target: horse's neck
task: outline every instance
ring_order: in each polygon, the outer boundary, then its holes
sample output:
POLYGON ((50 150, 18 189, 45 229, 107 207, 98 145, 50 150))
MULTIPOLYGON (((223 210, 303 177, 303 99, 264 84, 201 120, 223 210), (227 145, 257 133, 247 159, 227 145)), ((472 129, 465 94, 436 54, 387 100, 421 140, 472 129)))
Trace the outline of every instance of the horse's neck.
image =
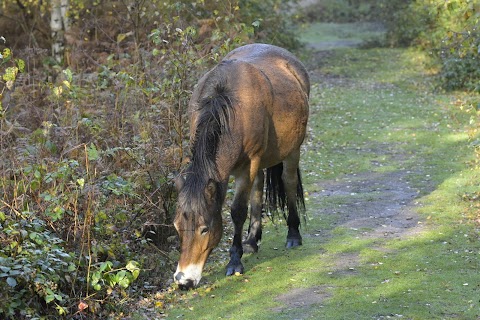
POLYGON ((233 135, 228 137, 224 137, 221 142, 218 151, 217 150, 216 164, 219 175, 219 181, 224 183, 228 183, 229 178, 232 174, 235 169, 237 163, 239 159, 240 153, 240 148, 237 139, 233 135))

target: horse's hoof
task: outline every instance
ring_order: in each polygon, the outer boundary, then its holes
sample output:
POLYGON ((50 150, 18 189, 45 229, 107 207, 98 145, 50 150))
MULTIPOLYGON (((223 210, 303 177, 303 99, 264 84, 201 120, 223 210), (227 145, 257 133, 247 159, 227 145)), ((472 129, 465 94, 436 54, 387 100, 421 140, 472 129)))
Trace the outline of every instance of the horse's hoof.
POLYGON ((258 251, 258 246, 256 242, 254 241, 248 241, 248 240, 243 243, 243 252, 246 253, 257 253, 258 251))
POLYGON ((226 276, 230 276, 239 274, 243 274, 244 272, 244 268, 242 264, 234 266, 227 266, 226 275, 226 276))
POLYGON ((302 240, 300 239, 287 239, 286 246, 287 250, 288 249, 300 246, 302 245, 302 240))

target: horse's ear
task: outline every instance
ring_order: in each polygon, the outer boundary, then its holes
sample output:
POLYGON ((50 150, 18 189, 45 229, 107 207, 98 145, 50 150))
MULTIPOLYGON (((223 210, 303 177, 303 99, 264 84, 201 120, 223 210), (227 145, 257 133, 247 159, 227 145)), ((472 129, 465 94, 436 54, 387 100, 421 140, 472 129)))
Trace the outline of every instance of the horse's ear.
POLYGON ((180 175, 176 175, 178 176, 174 179, 174 183, 176 188, 179 193, 180 191, 183 187, 185 182, 184 178, 180 175))
POLYGON ((210 179, 205 188, 205 193, 207 200, 212 201, 215 199, 216 191, 217 187, 215 181, 211 179, 210 179))

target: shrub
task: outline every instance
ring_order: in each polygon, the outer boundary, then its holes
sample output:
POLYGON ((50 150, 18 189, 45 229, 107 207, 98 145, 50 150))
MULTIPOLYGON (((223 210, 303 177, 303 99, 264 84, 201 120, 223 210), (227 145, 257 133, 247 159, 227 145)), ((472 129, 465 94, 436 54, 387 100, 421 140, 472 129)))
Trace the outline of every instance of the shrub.
POLYGON ((70 292, 70 288, 75 280, 71 274, 76 268, 74 263, 73 255, 67 253, 63 247, 63 241, 49 231, 44 221, 35 217, 35 213, 27 212, 17 212, 18 216, 12 217, 0 211, 0 298, 3 302, 0 307, 0 315, 9 318, 32 316, 38 316, 41 309, 46 308, 46 304, 53 304, 60 315, 66 314, 66 298, 70 292))
POLYGON ((467 0, 456 0, 447 2, 440 0, 419 0, 417 1, 398 1, 386 2, 386 16, 385 20, 388 31, 388 38, 391 45, 409 45, 414 44, 425 50, 430 52, 440 67, 440 77, 442 87, 449 90, 456 89, 462 89, 478 91, 480 78, 479 69, 479 56, 480 34, 478 30, 480 26, 479 20, 480 14, 478 5, 475 1, 467 0))

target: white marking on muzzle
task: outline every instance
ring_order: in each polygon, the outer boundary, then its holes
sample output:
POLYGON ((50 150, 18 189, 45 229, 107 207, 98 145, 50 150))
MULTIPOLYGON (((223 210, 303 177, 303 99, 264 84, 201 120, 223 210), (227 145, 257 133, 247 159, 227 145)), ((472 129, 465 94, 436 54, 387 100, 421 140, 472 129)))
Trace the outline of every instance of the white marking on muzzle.
POLYGON ((203 265, 197 264, 190 264, 185 268, 181 270, 179 265, 178 264, 177 269, 174 275, 174 279, 176 283, 180 285, 187 286, 191 285, 193 282, 193 287, 197 286, 201 279, 202 275, 202 273, 203 265))

